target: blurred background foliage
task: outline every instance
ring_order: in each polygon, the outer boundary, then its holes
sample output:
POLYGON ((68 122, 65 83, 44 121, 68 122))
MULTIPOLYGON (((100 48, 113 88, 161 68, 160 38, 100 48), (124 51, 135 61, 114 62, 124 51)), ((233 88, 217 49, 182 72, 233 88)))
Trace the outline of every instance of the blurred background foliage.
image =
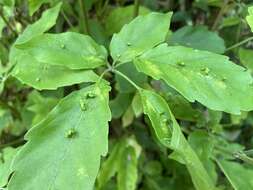
MULTIPOLYGON (((135 2, 131 0, 62 0, 63 6, 56 25, 51 31, 57 33, 68 31, 78 32, 89 35, 98 43, 108 47, 112 34, 120 31, 121 27, 132 20, 136 11, 135 3, 140 3, 138 14, 143 15, 153 11, 164 12, 173 11, 171 27, 167 37, 167 44, 172 45, 180 45, 208 51, 229 56, 232 61, 252 71, 253 67, 253 45, 250 40, 252 33, 245 19, 248 13, 247 9, 253 2, 249 0, 143 0, 135 2)), ((149 121, 142 114, 143 112, 139 96, 133 87, 119 76, 114 77, 109 74, 105 77, 114 85, 110 103, 113 119, 110 125, 110 138, 109 155, 103 160, 96 188, 105 190, 120 189, 125 185, 126 189, 155 190, 170 190, 175 189, 190 190, 194 188, 189 175, 184 164, 174 161, 172 152, 159 145, 147 124, 149 121), (129 184, 122 184, 121 178, 128 177, 129 184), (128 164, 128 155, 135 159, 128 164)), ((182 96, 162 82, 153 80, 142 74, 137 72, 134 66, 128 64, 122 66, 118 69, 140 86, 147 88, 153 87, 166 99, 190 144, 197 154, 219 189, 224 190, 234 189, 245 190, 253 188, 253 150, 253 112, 244 112, 240 115, 233 115, 207 109, 198 103, 190 103, 182 96)), ((7 175, 11 161, 18 148, 25 143, 23 138, 26 131, 41 121, 60 99, 75 90, 82 87, 82 85, 76 85, 52 91, 37 91, 24 85, 7 74, 13 68, 9 63, 8 57, 10 48, 19 34, 31 23, 37 20, 43 11, 59 2, 61 0, 0 0, 0 139, 0 186, 4 186, 8 179, 7 175)), ((102 73, 99 68, 96 73, 102 73)))

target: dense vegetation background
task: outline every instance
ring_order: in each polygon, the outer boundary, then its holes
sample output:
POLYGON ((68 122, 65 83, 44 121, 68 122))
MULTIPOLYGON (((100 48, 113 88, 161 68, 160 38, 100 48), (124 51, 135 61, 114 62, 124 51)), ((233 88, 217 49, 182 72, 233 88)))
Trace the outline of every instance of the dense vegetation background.
MULTIPOLYGON (((170 46, 183 46, 218 54, 223 54, 236 64, 241 65, 251 73, 253 68, 253 34, 249 25, 253 25, 253 8, 249 17, 250 11, 249 7, 253 4, 251 0, 121 0, 62 0, 62 4, 56 24, 50 29, 49 33, 60 33, 69 31, 76 32, 91 36, 95 42, 108 48, 113 34, 119 32, 123 26, 139 15, 147 15, 151 12, 166 13, 172 11, 171 25, 165 42, 170 46)), ((185 155, 185 159, 193 163, 191 171, 191 164, 186 164, 173 150, 165 148, 159 141, 150 127, 150 121, 143 113, 140 97, 135 88, 126 80, 122 76, 107 72, 103 77, 111 83, 112 89, 110 93, 110 107, 112 114, 109 130, 109 152, 106 157, 102 157, 101 165, 94 189, 147 190, 189 190, 193 189, 208 190, 199 188, 201 184, 194 185, 192 181, 193 175, 200 179, 202 174, 198 174, 198 167, 193 157, 185 155)), ((253 112, 244 111, 237 115, 210 109, 197 102, 192 103, 172 88, 168 86, 162 81, 152 79, 143 73, 139 73, 133 65, 127 64, 117 68, 136 84, 147 89, 153 88, 165 99, 181 128, 188 142, 199 158, 212 182, 219 190, 253 190, 253 184, 253 137, 253 112)), ((13 159, 18 151, 25 143, 24 134, 34 126, 40 123, 57 104, 59 100, 73 92, 83 88, 88 85, 82 83, 59 88, 55 90, 37 90, 22 83, 11 74, 15 65, 10 54, 11 49, 18 36, 31 24, 40 19, 43 12, 56 5, 61 0, 0 0, 0 163, 0 187, 5 188, 13 172, 12 167, 13 159)), ((248 92, 237 97, 232 96, 230 100, 236 102, 244 101, 252 93, 248 92)), ((101 67, 95 70, 100 76, 107 68, 101 67)), ((70 138, 76 135, 74 131, 69 130, 65 135, 70 138)), ((49 143, 48 151, 48 157, 54 157, 49 143)), ((222 64, 220 60, 213 59, 212 64, 222 64)), ((30 183, 34 179, 24 178, 25 183, 30 183)), ((29 72, 30 66, 18 72, 29 72)), ((240 84, 235 84, 240 95, 240 84)), ((43 182, 38 182, 38 189, 43 186, 43 182)), ((233 76, 233 72, 227 71, 227 75, 233 76)), ((36 172, 36 165, 30 165, 36 172)), ((187 55, 178 53, 178 57, 187 55)), ((202 70, 208 75, 209 70, 202 70)), ((100 120, 99 115, 94 120, 100 120)), ((90 149, 97 149, 91 145, 90 149)), ((40 157, 40 153, 33 155, 40 157)), ((47 169, 42 168, 46 174, 47 169)), ((109 63, 113 59, 109 57, 109 63)), ((198 57, 200 64, 202 59, 198 57)), ((58 144, 55 149, 62 145, 58 144)), ((49 137, 48 141, 53 141, 49 137)), ((228 109, 231 105, 227 104, 228 109)), ((29 160, 26 161, 29 166, 29 160)), ((37 82, 41 79, 37 78, 37 82)))

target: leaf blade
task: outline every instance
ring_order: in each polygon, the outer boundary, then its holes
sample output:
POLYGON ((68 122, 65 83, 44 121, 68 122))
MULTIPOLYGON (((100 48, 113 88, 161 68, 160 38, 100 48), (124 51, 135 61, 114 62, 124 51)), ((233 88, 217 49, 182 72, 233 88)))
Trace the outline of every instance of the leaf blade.
POLYGON ((180 93, 187 99, 192 102, 196 100, 211 109, 220 111, 224 111, 229 113, 238 114, 242 111, 248 111, 253 108, 252 101, 253 95, 250 93, 252 88, 251 85, 253 81, 250 73, 243 68, 230 62, 225 56, 197 50, 180 46, 175 46, 169 47, 165 44, 162 44, 147 52, 134 60, 134 62, 138 70, 158 80, 161 79, 180 93), (243 94, 249 94, 246 98, 243 94))
POLYGON ((99 77, 91 70, 71 70, 64 66, 60 66, 50 65, 44 62, 40 62, 33 57, 28 54, 23 54, 19 59, 19 61, 14 68, 11 74, 23 83, 33 87, 36 89, 41 90, 46 89, 53 90, 63 86, 66 86, 74 84, 78 84, 84 82, 96 82, 99 77))
POLYGON ((13 168, 14 173, 8 185, 8 190, 17 189, 21 189, 25 190, 32 189, 36 189, 39 185, 42 190, 55 189, 65 189, 67 188, 92 190, 100 163, 100 156, 107 154, 108 134, 108 122, 111 118, 108 102, 109 99, 108 94, 110 87, 104 84, 100 83, 85 88, 71 94, 62 100, 60 102, 43 121, 29 131, 25 137, 28 141, 26 145, 21 150, 14 161, 13 168), (93 93, 96 97, 86 99, 88 93, 93 93), (95 121, 94 118, 99 116, 100 119, 95 121), (25 179, 32 179, 30 182, 25 179), (83 109, 86 105, 87 110, 83 109))
POLYGON ((144 112, 149 118, 151 120, 152 126, 156 135, 158 139, 164 146, 173 150, 179 157, 178 161, 185 164, 191 176, 193 183, 198 190, 208 189, 212 190, 216 189, 210 177, 196 154, 190 146, 182 133, 180 128, 170 110, 167 104, 163 98, 157 94, 153 92, 145 90, 141 90, 140 93, 142 100, 143 104, 144 112))
POLYGON ((64 32, 66 33, 54 34, 44 34, 37 36, 25 43, 15 45, 15 47, 29 54, 34 57, 41 62, 45 62, 51 65, 58 65, 67 67, 71 69, 92 69, 103 65, 106 63, 107 55, 106 49, 102 46, 99 46, 93 39, 88 36, 77 33, 71 32, 64 32))
POLYGON ((141 54, 145 51, 155 46, 162 42, 164 42, 169 29, 170 19, 172 15, 171 12, 166 14, 158 13, 151 13, 147 15, 143 16, 139 16, 131 22, 123 27, 119 33, 113 35, 110 45, 111 56, 113 57, 114 61, 125 62, 129 62, 135 57, 141 54))

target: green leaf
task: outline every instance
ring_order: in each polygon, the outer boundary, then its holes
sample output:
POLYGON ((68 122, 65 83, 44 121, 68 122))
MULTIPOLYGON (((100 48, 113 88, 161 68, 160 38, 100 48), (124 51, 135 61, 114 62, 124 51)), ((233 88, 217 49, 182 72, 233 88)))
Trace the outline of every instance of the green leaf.
POLYGON ((146 74, 151 76, 155 79, 163 79, 167 84, 175 89, 191 102, 196 100, 211 109, 215 110, 224 111, 229 113, 238 114, 242 111, 247 111, 253 108, 252 102, 253 97, 252 90, 252 78, 249 72, 244 69, 244 68, 230 62, 227 57, 220 55, 204 51, 194 50, 190 48, 179 46, 168 47, 167 44, 162 44, 136 58, 134 62, 138 70, 146 74))
POLYGON ((143 112, 143 110, 140 94, 138 93, 136 93, 133 98, 131 106, 132 106, 133 111, 135 115, 135 117, 139 117, 143 112))
POLYGON ((161 90, 164 94, 164 96, 172 112, 176 119, 178 119, 188 121, 195 122, 203 117, 201 111, 193 108, 191 104, 182 96, 168 86, 164 83, 162 83, 161 88, 162 88, 161 90))
MULTIPOLYGON (((117 67, 117 70, 121 72, 128 77, 134 82, 138 85, 141 86, 147 82, 147 77, 146 75, 142 73, 137 71, 137 70, 133 64, 124 64, 117 67)), ((135 92, 136 90, 132 85, 121 76, 116 74, 116 87, 120 92, 127 93, 135 92)))
POLYGON ((208 135, 208 133, 201 131, 195 131, 189 134, 188 141, 190 145, 196 153, 203 164, 205 168, 208 172, 210 177, 212 177, 213 182, 216 183, 217 179, 217 175, 216 171, 215 164, 211 158, 213 153, 214 145, 213 139, 208 135))
POLYGON ((9 127, 13 122, 13 117, 12 119, 11 111, 7 109, 2 108, 2 106, 0 106, 0 134, 2 134, 2 131, 9 127))
POLYGON ((8 148, 3 149, 1 153, 0 151, 0 187, 2 187, 6 185, 8 181, 9 176, 11 173, 11 164, 14 157, 17 152, 17 149, 12 148, 8 147, 8 148))
POLYGON ((132 97, 132 95, 127 93, 119 93, 114 99, 110 101, 110 106, 112 113, 112 117, 118 119, 116 118, 120 118, 125 112, 131 103, 132 97))
POLYGON ((122 127, 126 127, 133 123, 134 119, 134 112, 131 106, 130 105, 122 117, 122 127))
MULTIPOLYGON (((111 35, 115 33, 118 33, 122 27, 126 24, 127 24, 132 20, 133 16, 134 9, 134 5, 128 5, 130 6, 118 7, 110 11, 108 16, 105 19, 105 25, 106 33, 109 35, 111 35)), ((142 6, 140 6, 139 9, 139 15, 145 15, 149 13, 150 11, 146 8, 142 6)))
POLYGON ((25 43, 15 45, 15 47, 29 54, 35 58, 40 62, 44 62, 53 65, 58 65, 67 67, 71 69, 92 69, 100 66, 106 64, 107 54, 106 50, 103 46, 99 46, 93 39, 88 36, 72 32, 65 32, 67 33, 55 34, 43 34, 36 37, 25 43))
POLYGON ((249 49, 240 48, 239 51, 239 56, 241 64, 247 68, 250 69, 251 72, 253 72, 253 50, 249 49))
POLYGON ((44 120, 34 127, 26 134, 25 139, 28 141, 20 151, 13 163, 13 168, 14 173, 8 185, 8 190, 15 190, 20 189, 24 190, 37 189, 39 186, 41 190, 56 189, 79 189, 92 190, 99 168, 101 155, 106 156, 108 147, 108 122, 111 118, 110 111, 108 105, 109 97, 108 93, 111 87, 103 83, 98 83, 93 85, 72 93, 59 102, 59 103, 47 116, 44 120))
POLYGON ((253 32, 253 6, 249 7, 248 6, 248 11, 249 15, 245 17, 247 18, 246 19, 250 27, 252 32, 253 32))
POLYGON ((135 150, 132 146, 127 146, 121 156, 119 163, 119 167, 118 171, 117 180, 118 190, 135 190, 138 176, 137 165, 137 156, 135 150))
POLYGON ((119 161, 123 152, 124 152, 126 143, 125 140, 121 140, 115 144, 109 156, 102 165, 97 179, 98 183, 98 187, 100 188, 104 187, 109 180, 114 176, 115 176, 117 171, 118 171, 119 161))
POLYGON ((253 170, 245 167, 242 165, 238 163, 232 161, 220 160, 216 160, 219 166, 224 173, 227 178, 235 190, 252 190, 253 188, 253 177, 252 179, 253 174, 253 170))
POLYGON ((157 138, 164 146, 169 148, 173 150, 180 160, 180 162, 185 164, 191 176, 193 183, 197 190, 202 190, 206 189, 211 190, 215 189, 215 186, 212 181, 210 177, 196 154, 190 146, 183 135, 179 126, 177 122, 171 112, 166 102, 162 97, 155 93, 150 91, 145 90, 141 90, 140 93, 142 100, 144 111, 144 113, 148 116, 151 121, 154 132, 157 138))
POLYGON ((0 39, 2 36, 2 32, 5 26, 5 23, 1 17, 0 20, 0 39))
POLYGON ((39 90, 48 89, 53 90, 51 89, 56 89, 59 87, 86 82, 93 82, 97 81, 98 77, 93 71, 89 70, 71 70, 65 66, 51 65, 44 62, 40 62, 34 57, 28 54, 23 54, 19 59, 18 63, 13 70, 11 74, 23 83, 33 87, 39 90))
POLYGON ((42 34, 48 30, 57 23, 56 22, 56 21, 61 8, 62 3, 58 3, 56 6, 49 9, 44 12, 43 13, 40 19, 36 21, 36 22, 32 24, 27 26, 27 27, 23 32, 18 38, 15 43, 15 45, 24 43, 30 40, 36 36, 38 36, 42 34))
POLYGON ((40 19, 36 21, 36 22, 32 24, 27 26, 27 27, 23 32, 17 39, 13 46, 12 46, 9 57, 10 57, 10 62, 14 65, 18 59, 20 55, 24 54, 23 53, 16 49, 15 46, 15 45, 24 43, 32 39, 33 38, 42 34, 48 30, 55 25, 62 3, 58 3, 55 7, 49 9, 44 12, 43 13, 40 19))
POLYGON ((224 54, 225 48, 224 40, 218 36, 215 32, 208 31, 207 27, 203 26, 186 26, 181 28, 171 35, 168 41, 168 44, 173 45, 179 45, 186 46, 201 50, 205 50, 220 54, 224 54))
POLYGON ((34 125, 38 123, 43 120, 46 115, 53 109, 58 102, 58 99, 51 97, 44 97, 37 91, 33 91, 31 94, 30 92, 27 103, 28 104, 27 109, 28 110, 34 113, 34 117, 32 121, 32 125, 34 125))
POLYGON ((111 55, 115 61, 124 62, 129 62, 135 57, 141 54, 147 50, 165 41, 166 36, 168 32, 171 17, 172 13, 163 14, 161 13, 151 13, 144 16, 139 16, 129 23, 124 26, 118 34, 114 34, 110 46, 111 55))
POLYGON ((29 15, 31 16, 39 9, 41 5, 45 3, 50 2, 49 0, 28 0, 29 8, 29 15))

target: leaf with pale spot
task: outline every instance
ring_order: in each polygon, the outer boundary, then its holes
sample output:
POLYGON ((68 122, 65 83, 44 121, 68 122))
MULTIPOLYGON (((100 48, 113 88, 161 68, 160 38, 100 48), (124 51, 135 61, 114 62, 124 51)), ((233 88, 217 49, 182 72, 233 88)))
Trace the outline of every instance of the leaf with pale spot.
POLYGON ((71 69, 92 69, 106 64, 107 55, 107 51, 104 47, 97 44, 93 39, 88 36, 72 32, 65 32, 67 33, 55 34, 44 34, 37 36, 25 43, 15 45, 16 48, 24 52, 29 54, 33 57, 40 62, 44 62, 50 65, 58 65, 67 67, 71 69))
POLYGON ((52 90, 61 87, 86 82, 96 82, 99 78, 93 71, 89 70, 72 70, 64 66, 55 65, 51 65, 44 62, 40 62, 35 58, 28 54, 23 54, 20 58, 18 64, 14 68, 11 74, 23 83, 33 87, 39 90, 48 89, 52 90))
POLYGON ((212 181, 209 175, 207 170, 206 170, 196 154, 190 146, 182 133, 179 125, 171 112, 169 107, 164 99, 159 95, 153 92, 146 90, 140 90, 140 93, 142 101, 144 112, 149 118, 151 122, 154 133, 161 144, 173 150, 174 150, 174 155, 176 155, 176 160, 186 165, 187 168, 191 176, 194 185, 197 190, 205 190, 203 189, 214 190, 215 186, 212 181))
POLYGON ((102 83, 98 83, 72 93, 60 101, 58 105, 50 112, 44 120, 34 127, 26 134, 25 139, 28 141, 20 151, 14 161, 12 169, 14 173, 13 174, 8 185, 8 190, 15 190, 20 189, 25 190, 38 189, 42 190, 55 189, 79 189, 92 190, 99 168, 101 155, 106 156, 108 147, 108 122, 111 118, 110 110, 108 104, 110 87, 106 84, 102 83))
POLYGON ((176 46, 170 47, 166 44, 162 44, 146 52, 134 60, 134 63, 139 71, 143 72, 157 80, 160 79, 164 80, 167 84, 179 92, 187 99, 192 102, 196 100, 211 109, 215 110, 224 111, 229 113, 238 114, 242 111, 248 111, 253 109, 253 101, 252 78, 249 72, 242 67, 230 62, 226 56, 216 54, 204 51, 194 50, 193 49, 180 46, 176 46))

